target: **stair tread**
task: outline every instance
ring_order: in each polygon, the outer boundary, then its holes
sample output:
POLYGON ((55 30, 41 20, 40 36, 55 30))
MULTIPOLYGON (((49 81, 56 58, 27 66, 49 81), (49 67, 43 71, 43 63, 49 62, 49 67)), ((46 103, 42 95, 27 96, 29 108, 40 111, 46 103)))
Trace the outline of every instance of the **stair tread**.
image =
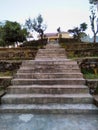
POLYGON ((44 109, 63 109, 61 110, 66 109, 81 109, 88 110, 86 109, 93 110, 98 110, 98 107, 94 106, 96 105, 90 104, 55 104, 57 103, 53 104, 54 103, 50 104, 40 104, 42 105, 38 104, 16 104, 18 105, 12 104, 5 104, 7 105, 2 104, 0 107, 0 111, 2 109, 33 109, 31 110, 36 109, 41 109, 39 110, 44 109))
POLYGON ((23 79, 25 78, 18 79, 20 78, 16 78, 12 80, 31 80, 29 81, 38 80, 50 80, 48 81, 57 80, 83 80, 84 81, 86 79, 82 78, 54 78, 50 79, 52 78, 48 79, 33 79, 27 78, 23 79))
POLYGON ((85 98, 83 97, 94 98, 89 94, 82 94, 78 93, 80 94, 8 94, 3 97, 4 98, 27 98, 31 97, 32 99, 33 97, 37 98, 35 97, 40 98, 38 97, 42 98, 46 98, 44 97, 49 98, 85 98))
POLYGON ((71 73, 67 72, 68 73, 60 72, 51 73, 47 72, 49 73, 44 73, 40 72, 40 73, 39 72, 33 73, 29 73, 23 72, 25 73, 19 72, 16 74, 32 74, 30 75, 35 74, 47 74, 47 75, 50 74, 51 75, 56 74, 54 75, 59 74, 66 74, 64 75, 71 74, 79 74, 84 75, 80 72, 69 72, 71 73))
POLYGON ((9 88, 84 88, 82 89, 87 88, 87 89, 89 88, 85 85, 11 85, 13 86, 9 86, 9 88))
POLYGON ((62 63, 60 62, 64 63, 64 61, 67 65, 68 61, 70 63, 77 64, 77 62, 71 59, 62 59, 64 60, 60 59, 52 59, 54 60, 46 59, 48 60, 44 59, 46 60, 42 59, 37 59, 39 60, 35 59, 36 60, 26 60, 22 63, 25 64, 27 63, 28 64, 40 63, 39 64, 50 62, 50 64, 56 62, 54 63, 59 63, 57 62, 62 63))

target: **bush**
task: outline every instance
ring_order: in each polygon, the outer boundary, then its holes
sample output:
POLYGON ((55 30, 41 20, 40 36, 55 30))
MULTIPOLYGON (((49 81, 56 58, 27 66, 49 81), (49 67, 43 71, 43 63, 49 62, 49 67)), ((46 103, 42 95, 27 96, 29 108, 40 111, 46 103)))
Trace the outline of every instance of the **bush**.
POLYGON ((47 39, 42 39, 44 40, 36 40, 25 42, 21 45, 19 46, 22 47, 31 47, 39 49, 39 48, 43 48, 43 46, 47 44, 47 39))

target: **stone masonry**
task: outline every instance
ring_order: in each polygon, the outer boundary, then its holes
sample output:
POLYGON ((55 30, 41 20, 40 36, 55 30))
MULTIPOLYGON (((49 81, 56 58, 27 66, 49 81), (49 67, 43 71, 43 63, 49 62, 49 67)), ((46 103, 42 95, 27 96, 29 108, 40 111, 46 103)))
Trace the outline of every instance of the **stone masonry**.
POLYGON ((28 60, 23 62, 20 68, 15 76, 12 80, 12 85, 7 88, 7 95, 3 96, 1 101, 0 112, 5 113, 40 113, 45 114, 45 113, 49 114, 50 113, 54 114, 59 113, 59 114, 74 113, 79 113, 94 114, 98 113, 98 109, 93 103, 93 98, 89 93, 88 87, 85 85, 85 81, 78 65, 76 61, 69 59, 67 59, 66 54, 64 49, 60 47, 58 43, 52 44, 54 43, 51 43, 47 44, 45 49, 39 49, 39 50, 36 56, 35 60, 28 60))

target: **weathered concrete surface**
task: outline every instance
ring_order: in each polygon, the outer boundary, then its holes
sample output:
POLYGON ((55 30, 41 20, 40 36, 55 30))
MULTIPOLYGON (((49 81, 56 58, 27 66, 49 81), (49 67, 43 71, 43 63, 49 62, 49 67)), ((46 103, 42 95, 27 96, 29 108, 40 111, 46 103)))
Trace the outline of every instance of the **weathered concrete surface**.
POLYGON ((70 114, 75 113, 73 114, 80 113, 82 114, 85 113, 89 114, 94 113, 92 114, 98 113, 98 109, 97 107, 93 105, 93 98, 89 93, 89 91, 80 91, 81 88, 87 89, 87 86, 85 86, 85 81, 82 74, 81 75, 80 69, 76 61, 71 60, 66 58, 66 53, 64 54, 65 50, 60 47, 59 44, 53 44, 51 43, 46 46, 46 49, 40 49, 37 54, 35 60, 32 60, 24 61, 21 66, 16 75, 12 80, 12 83, 11 81, 13 87, 9 86, 7 93, 4 97, 3 95, 1 102, 2 104, 0 107, 0 113, 12 113, 31 113, 32 115, 32 112, 38 114, 38 113, 43 114, 50 114, 48 113, 54 114, 58 113, 60 114, 65 113, 70 114), (74 86, 78 87, 76 88, 78 89, 74 90, 74 86), (57 77, 58 73, 63 77, 58 76, 57 77), (36 85, 35 92, 34 89, 33 89, 36 85), (47 87, 45 89, 45 86, 49 86, 47 87), (53 89, 54 87, 55 85, 55 90, 53 89), (66 89, 63 89, 63 85, 64 87, 66 89), (23 86, 25 86, 24 88, 23 90, 23 86), (30 87, 32 86, 34 87, 32 88, 30 87), (66 92, 64 91, 69 90, 66 92), (75 75, 75 77, 72 76, 75 75), (80 77, 77 76, 80 75, 80 77), (62 75, 65 74, 67 75, 62 75), (67 92, 69 91, 70 93, 67 92))
POLYGON ((24 114, 0 114, 0 130, 98 130, 98 115, 85 115, 87 116, 83 115, 40 115, 24 114))

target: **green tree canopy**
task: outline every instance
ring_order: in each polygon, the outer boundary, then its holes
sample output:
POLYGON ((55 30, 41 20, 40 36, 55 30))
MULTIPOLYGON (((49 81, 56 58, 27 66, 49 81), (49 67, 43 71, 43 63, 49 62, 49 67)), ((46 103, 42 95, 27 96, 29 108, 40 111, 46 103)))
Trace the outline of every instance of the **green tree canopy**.
POLYGON ((97 4, 98 0, 89 0, 89 3, 92 4, 97 4))
POLYGON ((44 31, 45 31, 47 27, 46 24, 43 23, 43 19, 42 15, 38 15, 38 17, 33 19, 33 20, 29 18, 28 21, 27 19, 25 25, 27 26, 28 30, 34 31, 33 30, 37 32, 37 34, 38 32, 41 38, 42 39, 44 35, 44 31))
POLYGON ((4 25, 2 26, 0 26, 0 35, 1 33, 0 37, 1 35, 1 40, 5 42, 4 43, 7 45, 12 44, 19 42, 22 42, 26 40, 26 36, 28 35, 27 30, 24 28, 22 29, 20 24, 16 22, 6 21, 4 25))
POLYGON ((84 31, 87 29, 87 25, 84 21, 84 23, 80 24, 80 27, 76 27, 72 29, 69 29, 68 32, 73 34, 73 38, 79 41, 81 41, 81 37, 82 38, 87 35, 86 34, 84 31))

